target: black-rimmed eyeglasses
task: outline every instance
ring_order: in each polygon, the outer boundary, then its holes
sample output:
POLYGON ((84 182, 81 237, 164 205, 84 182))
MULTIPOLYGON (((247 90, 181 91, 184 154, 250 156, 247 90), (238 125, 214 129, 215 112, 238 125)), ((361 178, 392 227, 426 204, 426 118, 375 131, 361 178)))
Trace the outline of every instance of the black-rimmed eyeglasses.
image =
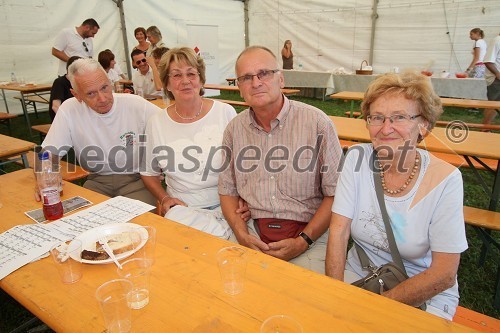
POLYGON ((82 44, 86 52, 89 52, 89 50, 85 42, 83 40, 82 44))
POLYGON ((144 58, 135 62, 137 66, 141 64, 141 63, 145 63, 148 61, 144 58))

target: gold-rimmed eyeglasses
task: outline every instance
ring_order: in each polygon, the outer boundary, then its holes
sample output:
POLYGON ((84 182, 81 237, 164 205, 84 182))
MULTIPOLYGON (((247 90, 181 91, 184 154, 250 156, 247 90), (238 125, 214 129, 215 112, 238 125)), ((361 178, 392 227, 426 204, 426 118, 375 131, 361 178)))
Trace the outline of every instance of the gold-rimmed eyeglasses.
POLYGON ((255 76, 261 81, 266 81, 270 80, 275 73, 279 72, 279 69, 275 69, 273 70, 263 70, 259 72, 256 74, 248 74, 238 77, 237 80, 239 85, 246 84, 252 82, 254 76, 255 78, 255 76))
POLYGON ((371 115, 367 116, 367 121, 368 125, 375 126, 382 126, 385 122, 386 118, 390 120, 391 124, 403 124, 415 119, 421 116, 422 115, 415 115, 411 116, 406 114, 397 114, 389 116, 377 115, 371 115))

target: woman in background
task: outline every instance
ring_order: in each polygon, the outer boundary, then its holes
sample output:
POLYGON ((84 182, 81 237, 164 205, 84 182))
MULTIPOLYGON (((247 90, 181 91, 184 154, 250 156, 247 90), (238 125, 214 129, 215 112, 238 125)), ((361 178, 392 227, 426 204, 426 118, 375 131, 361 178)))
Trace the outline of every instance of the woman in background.
POLYGON ((134 30, 134 35, 138 43, 133 49, 133 50, 138 49, 144 52, 146 52, 150 46, 150 44, 146 39, 146 29, 142 27, 139 27, 134 30))
POLYGON ((120 75, 115 69, 115 65, 116 63, 115 59, 115 55, 108 49, 105 50, 100 52, 98 56, 98 61, 104 69, 106 71, 107 75, 111 82, 113 84, 121 79, 125 79, 124 73, 120 75))
POLYGON ((283 69, 293 69, 293 60, 292 43, 290 40, 286 40, 283 47, 282 51, 281 51, 283 63, 283 69))
POLYGON ((472 54, 473 54, 473 58, 468 68, 467 67, 468 76, 471 78, 484 78, 485 74, 486 67, 483 61, 487 51, 487 45, 483 38, 484 38, 484 32, 479 28, 475 28, 470 31, 470 39, 474 41, 473 49, 472 54))

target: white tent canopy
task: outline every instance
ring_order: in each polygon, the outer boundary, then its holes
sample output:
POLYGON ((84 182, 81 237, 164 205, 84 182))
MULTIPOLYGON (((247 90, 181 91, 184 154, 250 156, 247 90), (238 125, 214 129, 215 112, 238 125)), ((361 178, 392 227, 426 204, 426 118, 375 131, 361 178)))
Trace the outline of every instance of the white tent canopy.
MULTIPOLYGON (((238 54, 245 46, 246 36, 251 45, 258 44, 267 46, 279 55, 285 39, 292 39, 296 67, 300 62, 305 70, 329 71, 340 66, 351 71, 359 68, 361 61, 370 57, 370 49, 373 43, 373 67, 375 73, 383 73, 396 66, 402 68, 420 68, 430 66, 435 71, 446 70, 452 72, 463 71, 471 61, 472 42, 468 35, 472 28, 479 27, 484 30, 487 42, 500 32, 500 0, 444 0, 440 1, 406 0, 306 0, 302 1, 282 0, 247 0, 246 4, 237 0, 182 0, 124 0, 123 4, 129 51, 137 44, 132 32, 137 26, 148 27, 155 24, 161 30, 165 43, 170 47, 186 45, 193 47, 190 26, 214 27, 218 61, 216 83, 224 82, 225 78, 234 76, 234 63, 238 54), (374 2, 378 16, 374 25, 372 19, 374 2), (248 17, 248 35, 245 36, 245 18, 248 17), (375 38, 372 43, 372 25, 375 38)), ((27 82, 50 83, 56 78, 58 60, 50 54, 55 35, 63 28, 78 26, 84 20, 91 17, 97 20, 101 28, 94 40, 95 58, 100 51, 110 48, 114 53, 121 68, 126 71, 126 58, 118 7, 113 0, 60 1, 52 0, 1 0, 0 5, 0 27, 3 32, 0 36, 0 81, 9 81, 11 71, 27 82)), ((11 110, 20 112, 20 104, 16 102, 11 110)), ((0 113, 5 106, 0 102, 0 113)), ((14 93, 8 93, 7 98, 11 97, 14 93)))

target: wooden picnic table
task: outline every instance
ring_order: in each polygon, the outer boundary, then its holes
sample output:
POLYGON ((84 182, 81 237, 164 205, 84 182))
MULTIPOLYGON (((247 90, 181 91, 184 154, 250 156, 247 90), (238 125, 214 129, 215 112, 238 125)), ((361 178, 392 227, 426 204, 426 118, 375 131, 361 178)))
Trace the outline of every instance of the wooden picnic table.
MULTIPOLYGON (((247 249, 248 264, 244 289, 241 294, 231 296, 224 293, 216 262, 216 253, 220 248, 234 244, 182 225, 151 213, 147 213, 132 220, 135 224, 155 226, 157 233, 156 260, 152 269, 150 302, 143 310, 132 310, 132 332, 257 332, 264 319, 277 314, 286 314, 299 321, 305 332, 414 332, 473 332, 470 328, 451 322, 397 302, 253 250, 247 249)), ((0 287, 57 332, 105 332, 102 315, 95 297, 95 290, 104 282, 117 278, 115 264, 94 265, 84 264, 82 279, 77 283, 65 285, 61 283, 54 263, 51 258, 45 258, 22 267, 0 281, 0 287)), ((0 199, 3 222, 0 226, 1 233, 18 224, 34 223, 22 212, 42 207, 33 198, 34 176, 32 170, 22 170, 0 176, 0 199)), ((79 195, 95 203, 105 201, 105 196, 70 183, 64 182, 64 199, 79 195)))
POLYGON ((0 165, 15 162, 21 160, 25 168, 29 168, 29 162, 27 158, 27 153, 34 149, 35 143, 28 141, 23 140, 5 135, 0 135, 0 161, 0 165), (18 158, 11 158, 17 155, 21 156, 18 158))
POLYGON ((3 97, 7 113, 9 113, 8 105, 5 93, 5 90, 16 91, 20 92, 20 99, 22 106, 23 113, 25 118, 25 122, 31 139, 32 135, 31 125, 27 109, 28 99, 31 96, 35 96, 47 101, 47 99, 45 95, 49 94, 53 84, 21 84, 17 82, 11 82, 6 84, 0 84, 0 89, 2 92, 2 97, 3 97))

